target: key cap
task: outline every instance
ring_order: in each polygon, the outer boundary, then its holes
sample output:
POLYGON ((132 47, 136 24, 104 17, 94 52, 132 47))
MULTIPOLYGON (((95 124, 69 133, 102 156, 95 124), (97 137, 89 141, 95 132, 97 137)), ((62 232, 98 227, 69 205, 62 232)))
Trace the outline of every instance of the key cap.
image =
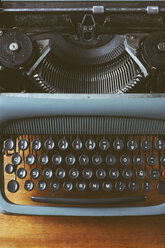
POLYGON ((137 182, 133 181, 129 183, 128 186, 129 190, 133 192, 136 192, 138 190, 139 186, 137 182))
POLYGON ((146 139, 142 141, 141 144, 141 149, 144 151, 150 150, 151 146, 151 141, 146 139))
POLYGON ((33 179, 37 179, 38 178, 40 174, 38 169, 36 168, 34 168, 30 170, 30 177, 33 179))
POLYGON ((102 157, 99 155, 93 155, 92 157, 92 161, 93 165, 100 165, 102 162, 102 157))
POLYGON ((164 166, 165 166, 165 155, 162 155, 160 159, 161 164, 164 166))
POLYGON ((137 146, 137 141, 133 139, 131 139, 127 142, 127 146, 130 151, 135 151, 137 149, 138 145, 137 146))
POLYGON ((83 182, 80 181, 76 183, 76 187, 78 191, 84 191, 86 188, 86 184, 87 183, 83 182))
POLYGON ((5 169, 6 173, 11 174, 14 172, 14 166, 11 164, 7 164, 5 167, 5 169))
POLYGON ((115 150, 120 151, 124 148, 124 144, 122 140, 121 139, 117 139, 113 142, 113 146, 115 150))
POLYGON ((99 183, 94 181, 93 181, 89 183, 89 187, 91 191, 95 191, 94 192, 99 190, 99 183))
POLYGON ((26 163, 29 165, 33 165, 35 161, 35 158, 33 154, 28 154, 26 157, 26 163))
POLYGON ((76 139, 72 142, 72 146, 74 150, 78 151, 82 149, 82 141, 80 139, 76 139))
POLYGON ((152 180, 156 180, 161 177, 159 176, 161 175, 159 170, 155 169, 151 169, 153 170, 150 170, 149 175, 152 180))
POLYGON ((49 162, 49 159, 47 155, 46 154, 42 154, 40 155, 38 160, 41 165, 44 166, 49 162))
POLYGON ((50 184, 50 188, 54 191, 58 191, 60 187, 60 184, 58 182, 54 181, 53 180, 50 184))
POLYGON ((148 165, 153 166, 156 164, 157 164, 157 158, 153 155, 151 155, 147 157, 147 161, 148 165))
POLYGON ((16 172, 17 177, 21 179, 24 179, 26 177, 27 173, 27 171, 23 168, 19 168, 16 172))
POLYGON ((46 178, 47 180, 51 178, 53 174, 52 170, 48 168, 45 168, 42 173, 42 174, 45 180, 46 178))
POLYGON ((82 172, 83 177, 86 179, 90 179, 91 178, 93 173, 91 172, 93 171, 88 168, 85 168, 82 172))
POLYGON ((96 177, 99 179, 104 179, 106 176, 106 171, 104 169, 100 168, 96 171, 96 177))
POLYGON ((146 175, 146 173, 143 169, 140 169, 136 170, 136 177, 139 179, 144 179, 146 175))
POLYGON ((74 155, 70 155, 72 154, 68 155, 67 155, 65 159, 66 164, 72 166, 70 165, 74 165, 76 160, 74 155))
POLYGON ((103 181, 102 187, 104 191, 110 191, 112 188, 112 183, 109 181, 105 181, 104 183, 103 181))
POLYGON ((110 148, 110 144, 108 140, 104 139, 103 139, 99 142, 99 146, 101 150, 105 151, 109 149, 110 148))
POLYGON ((14 148, 14 143, 12 139, 7 139, 4 143, 4 148, 7 150, 13 150, 14 148))
POLYGON ((164 141, 159 139, 155 142, 155 149, 158 151, 160 151, 164 149, 165 147, 164 141))
POLYGON ((142 165, 144 160, 143 161, 143 157, 142 156, 137 154, 137 156, 136 154, 133 158, 133 163, 138 166, 142 165))
POLYGON ((44 191, 46 189, 47 185, 45 181, 41 180, 37 182, 37 187, 39 191, 44 191))
POLYGON ((19 187, 19 185, 17 181, 16 180, 12 180, 8 182, 7 187, 8 191, 12 193, 14 193, 18 191, 19 187))
POLYGON ((54 139, 49 138, 51 139, 47 139, 44 144, 44 145, 46 149, 46 150, 50 151, 54 149, 52 148, 54 148, 55 144, 53 140, 54 139))
POLYGON ((64 190, 67 191, 71 191, 73 187, 73 184, 70 182, 64 182, 63 185, 64 190))
POLYGON ((79 157, 79 162, 80 164, 85 166, 86 165, 87 165, 89 161, 89 157, 87 155, 83 154, 79 157))
POLYGON ((122 173, 123 177, 126 179, 130 179, 131 178, 133 174, 131 170, 129 169, 124 169, 122 173))
POLYGON ((160 181, 157 185, 157 189, 160 194, 165 194, 165 182, 164 181, 160 181))
POLYGON ((115 187, 118 192, 120 192, 124 191, 124 190, 126 186, 124 182, 120 181, 119 181, 115 183, 115 187))
POLYGON ((22 139, 18 141, 18 148, 23 151, 25 151, 28 147, 28 143, 26 139, 22 139))
POLYGON ((63 138, 64 139, 61 139, 58 143, 58 145, 59 149, 63 151, 67 149, 68 147, 68 141, 67 140, 63 138))
POLYGON ((152 187, 152 185, 149 181, 145 181, 142 185, 142 189, 146 192, 147 192, 151 191, 152 187))
POLYGON ((126 155, 122 155, 120 158, 120 163, 124 166, 125 166, 129 165, 130 161, 130 160, 129 156, 125 154, 126 155))
POLYGON ((36 151, 39 151, 41 148, 41 141, 37 139, 36 139, 32 141, 32 149, 36 151))
POLYGON ((110 154, 110 156, 109 154, 106 158, 106 161, 107 165, 111 166, 115 165, 116 161, 116 157, 115 156, 110 154))
POLYGON ((111 179, 117 179, 119 176, 119 172, 116 168, 112 168, 109 172, 109 175, 111 179))
POLYGON ((20 155, 18 154, 13 154, 11 160, 11 161, 13 164, 14 165, 19 165, 21 163, 22 159, 20 155))
POLYGON ((26 182, 25 180, 24 187, 26 191, 30 191, 34 188, 34 184, 31 180, 27 180, 26 182))
POLYGON ((69 170, 69 175, 71 179, 74 179, 78 178, 79 174, 79 173, 78 169, 74 168, 73 168, 69 170))
POLYGON ((65 176, 65 170, 63 168, 59 168, 57 169, 55 174, 58 179, 63 179, 65 176))
POLYGON ((91 151, 95 149, 96 144, 94 140, 93 139, 89 139, 85 142, 85 146, 87 150, 91 151))
POLYGON ((61 155, 57 154, 54 154, 52 157, 52 163, 55 165, 60 165, 62 161, 62 159, 61 155))

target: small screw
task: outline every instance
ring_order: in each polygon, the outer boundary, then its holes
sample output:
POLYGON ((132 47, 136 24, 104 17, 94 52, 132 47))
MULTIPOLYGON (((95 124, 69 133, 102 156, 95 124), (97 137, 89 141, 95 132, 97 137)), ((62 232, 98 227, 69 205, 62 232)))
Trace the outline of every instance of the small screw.
POLYGON ((157 46, 160 51, 165 51, 165 42, 161 42, 157 44, 159 45, 157 46))
POLYGON ((19 47, 18 43, 14 42, 12 42, 9 46, 10 51, 14 52, 18 50, 19 48, 19 47))

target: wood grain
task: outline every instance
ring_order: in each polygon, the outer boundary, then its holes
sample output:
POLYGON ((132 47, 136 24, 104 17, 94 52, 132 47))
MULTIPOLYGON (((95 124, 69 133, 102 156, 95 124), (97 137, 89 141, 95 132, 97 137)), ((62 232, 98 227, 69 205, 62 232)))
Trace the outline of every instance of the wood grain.
POLYGON ((91 217, 86 218, 74 217, 56 217, 22 216, 12 216, 0 215, 0 247, 6 248, 10 247, 47 247, 70 248, 119 248, 137 248, 141 247, 150 248, 165 248, 165 243, 164 239, 165 235, 165 216, 137 217, 113 217, 105 218, 101 217, 97 218, 91 217))

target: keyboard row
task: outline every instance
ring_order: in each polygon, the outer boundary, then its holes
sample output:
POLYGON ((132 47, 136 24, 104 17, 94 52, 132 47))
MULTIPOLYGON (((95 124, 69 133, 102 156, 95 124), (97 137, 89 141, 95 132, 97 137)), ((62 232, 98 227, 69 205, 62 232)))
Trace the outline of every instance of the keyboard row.
MULTIPOLYGON (((55 174, 50 168, 46 168, 41 172, 43 177, 43 178, 48 180, 52 178, 54 176, 58 179, 63 179, 67 176, 68 177, 69 175, 70 179, 76 179, 81 176, 85 179, 89 179, 96 176, 98 180, 99 179, 103 179, 107 176, 108 176, 112 179, 117 179, 120 175, 119 169, 113 168, 108 171, 107 171, 102 168, 97 169, 94 173, 90 168, 86 168, 81 171, 80 171, 76 168, 71 168, 68 173, 62 168, 58 168, 55 172, 55 174)), ((157 169, 151 169, 149 172, 149 176, 152 180, 156 180, 160 178, 161 177, 165 179, 165 170, 164 168, 161 172, 157 169)), ((26 178, 27 174, 27 170, 26 169, 22 167, 23 168, 18 168, 15 173, 18 178, 22 179, 26 178)), ((133 172, 131 169, 127 168, 121 172, 122 177, 125 179, 131 179, 133 176, 133 172)), ((143 169, 138 169, 134 172, 137 179, 145 179, 147 175, 146 176, 146 171, 143 169)), ((30 178, 35 179, 39 178, 40 174, 40 171, 36 168, 32 168, 29 173, 30 178)), ((11 164, 7 164, 5 168, 5 171, 9 174, 13 174, 14 170, 11 164)))
MULTIPOLYGON (((74 139, 76 140, 73 140, 71 145, 74 150, 77 151, 81 150, 85 144, 85 148, 90 151, 94 150, 97 146, 97 142, 93 139, 87 139, 84 143, 83 141, 79 139, 74 139)), ((112 146, 114 150, 119 151, 123 150, 125 146, 125 142, 121 139, 114 139, 116 140, 112 141, 112 146)), ((108 150, 111 146, 111 142, 107 139, 103 139, 101 140, 100 140, 98 145, 101 150, 104 151, 108 150)), ((152 146, 152 144, 151 140, 147 139, 143 139, 140 143, 140 148, 144 151, 150 150, 152 146)), ((138 149, 138 143, 135 139, 131 139, 126 142, 127 147, 129 151, 134 151, 138 149)), ((54 140, 51 138, 46 140, 44 143, 44 148, 49 151, 53 150, 56 146, 54 140)), ((57 146, 60 150, 64 151, 65 149, 66 151, 69 146, 69 142, 64 138, 63 138, 58 141, 57 146)), ((30 143, 30 145, 33 150, 38 151, 42 148, 42 144, 41 140, 37 139, 32 140, 30 143)), ((154 148, 158 151, 162 151, 165 147, 165 143, 162 139, 157 139, 154 143, 154 148)), ((29 147, 29 142, 25 139, 20 139, 18 142, 18 148, 23 151, 24 151, 29 147)), ((8 151, 13 150, 15 145, 14 141, 11 139, 7 139, 4 143, 4 148, 8 151)))
MULTIPOLYGON (((94 165, 99 165, 103 163, 105 163, 110 166, 112 166, 116 164, 117 160, 116 156, 111 154, 108 154, 105 158, 98 154, 94 154, 91 159, 91 162, 89 158, 90 157, 85 154, 81 154, 78 159, 79 164, 82 165, 86 165, 90 163, 94 165)), ((37 161, 38 161, 40 165, 44 166, 51 162, 55 165, 60 165, 63 161, 63 157, 59 154, 55 154, 51 157, 45 154, 41 154, 37 159, 33 154, 29 154, 25 157, 25 161, 27 165, 32 165, 37 161)), ((133 164, 139 166, 146 162, 149 166, 153 166, 160 162, 161 165, 165 166, 165 154, 161 155, 160 160, 161 161, 158 161, 157 157, 155 155, 151 154, 147 156, 146 161, 144 159, 142 155, 136 154, 133 158, 133 164)), ((76 158, 73 154, 69 154, 64 158, 64 162, 68 165, 72 166, 73 165, 77 162, 76 158)), ((124 154, 120 156, 119 160, 121 165, 126 166, 130 164, 132 159, 126 154, 124 154)), ((18 153, 14 153, 11 158, 11 162, 13 165, 17 165, 21 164, 22 160, 22 158, 18 153)))
MULTIPOLYGON (((87 183, 83 181, 79 181, 74 184, 70 181, 66 181, 62 183, 60 183, 57 181, 51 181, 49 185, 45 180, 41 180, 36 183, 37 190, 41 191, 45 191, 49 186, 52 191, 57 191, 62 188, 62 190, 69 192, 75 189, 80 192, 81 191, 88 190, 88 192, 95 192, 101 189, 108 192, 112 190, 113 188, 118 192, 123 192, 124 190, 128 190, 132 192, 136 192, 141 187, 144 192, 148 192, 152 190, 152 185, 150 181, 145 181, 141 184, 137 183, 136 181, 132 181, 127 184, 129 185, 126 185, 126 183, 122 181, 118 181, 114 184, 110 181, 105 181, 102 183, 100 183, 96 181, 92 181, 88 183, 87 183)), ((18 191, 19 187, 19 183, 15 180, 12 180, 8 182, 7 187, 8 191, 12 193, 14 193, 18 191)), ((31 180, 26 180, 24 184, 24 187, 26 191, 32 191, 34 188, 34 182, 31 180)), ((160 183, 158 181, 157 188, 159 191, 159 185, 160 183)))

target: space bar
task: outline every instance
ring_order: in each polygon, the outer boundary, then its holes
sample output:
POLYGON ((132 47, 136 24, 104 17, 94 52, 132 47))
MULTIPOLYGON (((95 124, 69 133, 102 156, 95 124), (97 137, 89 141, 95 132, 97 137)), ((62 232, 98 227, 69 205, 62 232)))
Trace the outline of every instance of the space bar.
POLYGON ((96 204, 119 204, 133 202, 138 202, 145 201, 147 198, 147 196, 143 195, 142 196, 120 197, 122 198, 92 198, 94 199, 88 198, 53 198, 45 197, 31 196, 31 200, 35 202, 42 203, 46 203, 63 204, 81 205, 85 204, 89 205, 96 204))

